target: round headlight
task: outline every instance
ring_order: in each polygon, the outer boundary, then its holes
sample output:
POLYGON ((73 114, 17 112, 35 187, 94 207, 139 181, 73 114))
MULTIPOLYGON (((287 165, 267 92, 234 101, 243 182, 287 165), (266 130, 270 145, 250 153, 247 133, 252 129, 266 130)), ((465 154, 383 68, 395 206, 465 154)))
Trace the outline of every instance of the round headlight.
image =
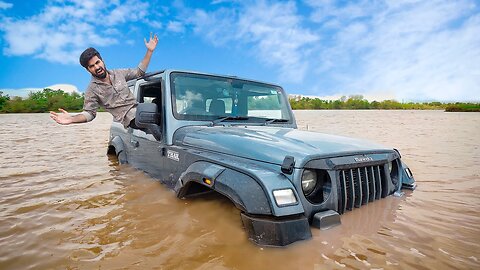
POLYGON ((398 161, 399 163, 398 159, 394 160, 393 160, 388 163, 388 167, 392 183, 393 183, 395 187, 397 187, 399 182, 399 178, 398 161))
POLYGON ((306 196, 313 192, 317 183, 317 176, 315 171, 309 170, 304 170, 302 177, 302 181, 301 182, 303 191, 306 196))

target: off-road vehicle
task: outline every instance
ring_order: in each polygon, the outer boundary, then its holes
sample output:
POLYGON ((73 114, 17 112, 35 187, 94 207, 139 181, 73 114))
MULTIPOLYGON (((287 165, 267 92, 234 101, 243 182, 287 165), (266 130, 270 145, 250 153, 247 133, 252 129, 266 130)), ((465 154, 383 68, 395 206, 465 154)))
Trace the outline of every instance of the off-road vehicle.
POLYGON ((228 198, 241 212, 241 219, 250 239, 260 245, 282 246, 311 237, 311 226, 324 229, 341 223, 339 215, 400 192, 401 188, 415 189, 415 181, 409 168, 402 162, 400 154, 397 150, 362 140, 326 134, 298 130, 287 96, 280 86, 242 78, 176 70, 166 70, 145 75, 139 79, 127 83, 138 100, 136 125, 142 129, 125 128, 119 123, 112 123, 108 151, 118 157, 120 163, 127 163, 158 179, 174 191, 179 198, 211 192, 216 192, 228 198))

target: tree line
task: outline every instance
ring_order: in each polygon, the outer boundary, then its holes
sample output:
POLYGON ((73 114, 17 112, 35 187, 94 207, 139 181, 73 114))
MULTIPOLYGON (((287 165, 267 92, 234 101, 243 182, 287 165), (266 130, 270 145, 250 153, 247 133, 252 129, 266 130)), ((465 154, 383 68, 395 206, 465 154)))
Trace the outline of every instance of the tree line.
POLYGON ((27 98, 15 97, 11 98, 7 95, 3 95, 3 92, 0 91, 0 113, 42 113, 52 111, 57 111, 60 107, 68 111, 81 111, 83 107, 84 98, 83 94, 75 93, 67 93, 61 90, 54 90, 46 88, 41 91, 30 92, 27 98))
MULTIPOLYGON (((316 98, 293 98, 289 99, 292 109, 297 110, 308 110, 349 109, 353 110, 360 109, 376 109, 417 110, 442 110, 455 112, 456 111, 473 111, 480 112, 480 103, 459 103, 461 102, 451 103, 432 102, 416 103, 412 102, 406 103, 401 103, 394 100, 374 101, 370 102, 359 95, 354 95, 348 97, 344 96, 337 100, 324 100, 316 98)), ((11 98, 0 91, 0 113, 41 113, 58 110, 58 108, 62 108, 68 111, 81 111, 83 107, 84 95, 77 93, 67 93, 61 90, 54 90, 46 88, 41 91, 34 92, 30 92, 27 98, 15 97, 11 98)))
POLYGON ((290 103, 293 110, 327 110, 331 109, 338 110, 343 109, 356 110, 361 109, 365 110, 370 109, 395 110, 434 110, 457 111, 475 111, 480 112, 480 103, 464 103, 460 102, 452 103, 430 102, 424 102, 420 103, 416 102, 401 103, 395 100, 374 101, 370 102, 368 100, 364 99, 362 95, 353 95, 348 97, 344 96, 337 100, 324 100, 316 98, 309 98, 305 97, 299 98, 291 98, 290 103))

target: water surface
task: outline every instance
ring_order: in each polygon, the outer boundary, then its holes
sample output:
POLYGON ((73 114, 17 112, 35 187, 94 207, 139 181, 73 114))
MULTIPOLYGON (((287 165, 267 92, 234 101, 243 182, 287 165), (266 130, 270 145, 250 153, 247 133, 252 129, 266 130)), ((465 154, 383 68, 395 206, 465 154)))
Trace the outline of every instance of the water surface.
POLYGON ((312 228, 313 238, 282 248, 262 248, 249 241, 241 223, 239 212, 229 201, 219 196, 179 200, 172 192, 142 172, 109 158, 106 153, 111 117, 106 113, 99 113, 97 119, 88 124, 69 126, 58 126, 45 114, 15 114, 1 115, 0 144, 0 269, 348 269, 480 269, 480 245, 480 113, 446 113, 439 111, 295 111, 299 129, 363 138, 399 149, 405 162, 411 167, 418 184, 417 190, 405 194, 403 198, 391 197, 371 203, 341 216, 342 225, 325 231, 312 228))

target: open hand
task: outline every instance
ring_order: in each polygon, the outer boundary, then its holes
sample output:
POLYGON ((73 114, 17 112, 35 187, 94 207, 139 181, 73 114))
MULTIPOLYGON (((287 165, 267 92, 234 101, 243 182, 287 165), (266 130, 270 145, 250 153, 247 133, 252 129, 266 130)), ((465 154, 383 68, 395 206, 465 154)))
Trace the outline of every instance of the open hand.
POLYGON ((154 34, 150 33, 150 37, 148 43, 147 40, 144 38, 145 45, 149 51, 154 51, 156 47, 158 42, 158 38, 156 34, 152 35, 154 34))
POLYGON ((66 111, 60 108, 59 111, 62 113, 58 113, 51 111, 50 112, 50 117, 59 124, 66 125, 70 124, 74 121, 73 120, 69 113, 66 111))

